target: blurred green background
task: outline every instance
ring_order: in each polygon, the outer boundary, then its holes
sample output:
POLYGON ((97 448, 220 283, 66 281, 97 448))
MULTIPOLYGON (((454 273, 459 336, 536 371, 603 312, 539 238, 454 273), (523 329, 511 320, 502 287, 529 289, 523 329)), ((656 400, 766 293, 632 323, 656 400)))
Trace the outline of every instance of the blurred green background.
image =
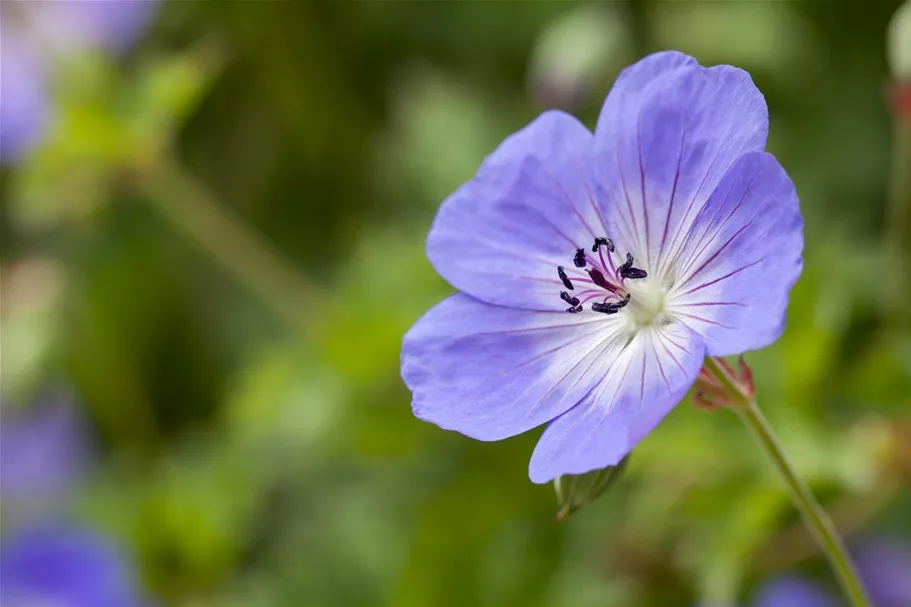
POLYGON ((74 53, 56 59, 52 98, 58 118, 42 144, 18 163, 0 168, 2 279, 2 385, 4 409, 20 411, 61 392, 76 406, 91 434, 93 460, 71 503, 55 506, 127 544, 145 586, 162 606, 502 606, 691 605, 700 600, 743 601, 762 580, 781 571, 802 571, 830 585, 830 573, 801 526, 781 486, 734 415, 700 411, 685 402, 635 451, 626 477, 605 497, 558 525, 553 488, 529 483, 526 465, 539 432, 498 443, 480 443, 415 420, 399 372, 400 338, 422 312, 452 292, 424 258, 425 235, 440 201, 472 173, 498 142, 548 107, 563 107, 591 125, 618 70, 654 49, 673 48, 693 54, 704 64, 730 63, 748 70, 768 100, 771 116, 770 148, 795 180, 806 221, 806 268, 793 293, 786 334, 773 348, 749 354, 761 403, 804 476, 848 536, 911 536, 911 341, 901 259, 889 253, 887 212, 893 124, 887 101, 886 26, 899 1, 701 2, 376 2, 161 2, 146 33, 122 56, 74 53))

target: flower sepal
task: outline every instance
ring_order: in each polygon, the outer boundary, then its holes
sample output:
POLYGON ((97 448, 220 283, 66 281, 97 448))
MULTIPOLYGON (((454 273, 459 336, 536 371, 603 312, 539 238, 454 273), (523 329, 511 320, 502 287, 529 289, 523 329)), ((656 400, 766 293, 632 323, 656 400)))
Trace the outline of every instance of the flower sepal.
POLYGON ((755 389, 752 372, 742 356, 739 356, 737 369, 720 357, 707 357, 705 363, 698 376, 694 387, 693 402, 699 408, 711 411, 724 407, 742 408, 748 406, 752 401, 755 394, 755 389))
POLYGON ((605 493, 623 474, 629 460, 629 454, 616 465, 595 470, 579 475, 564 475, 554 479, 554 485, 559 507, 556 520, 562 521, 583 506, 595 500, 605 493))

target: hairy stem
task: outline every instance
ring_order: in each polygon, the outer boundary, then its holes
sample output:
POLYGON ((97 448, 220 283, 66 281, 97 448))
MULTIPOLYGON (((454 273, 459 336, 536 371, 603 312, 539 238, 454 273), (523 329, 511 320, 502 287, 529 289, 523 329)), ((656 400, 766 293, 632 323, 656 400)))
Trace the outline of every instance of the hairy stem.
POLYGON ((800 512, 807 527, 826 555, 846 596, 853 607, 871 607, 870 602, 842 539, 828 516, 789 461, 766 419, 755 403, 751 401, 747 406, 736 409, 746 424, 752 431, 763 449, 786 484, 796 507, 800 512))

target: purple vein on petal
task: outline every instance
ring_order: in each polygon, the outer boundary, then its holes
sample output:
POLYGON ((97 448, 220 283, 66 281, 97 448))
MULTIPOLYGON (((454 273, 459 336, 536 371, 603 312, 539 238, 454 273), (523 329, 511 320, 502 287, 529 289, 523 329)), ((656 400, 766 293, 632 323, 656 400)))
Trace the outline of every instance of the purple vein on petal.
MULTIPOLYGON (((716 213, 712 218, 706 217, 704 222, 705 226, 701 231, 699 239, 693 247, 694 250, 699 249, 697 253, 690 255, 686 262, 684 269, 680 272, 681 275, 685 274, 691 266, 697 260, 704 250, 703 243, 706 247, 711 243, 714 238, 709 239, 708 243, 705 243, 705 237, 709 234, 711 227, 710 223, 717 215, 716 213)), ((723 203, 718 206, 725 208, 734 189, 727 191, 723 203)), ((741 205, 746 194, 745 189, 740 200, 731 214, 737 210, 741 205)), ((707 203, 694 218, 694 223, 698 220, 701 214, 707 207, 707 203)), ((719 233, 723 226, 722 224, 716 232, 715 237, 719 233)), ((695 230, 690 234, 695 239, 696 234, 695 230)), ((684 242, 682 246, 685 246, 686 236, 684 242)), ((681 255, 684 254, 681 247, 681 255)))
POLYGON ((677 312, 677 315, 686 317, 709 324, 720 327, 729 329, 733 329, 734 327, 709 319, 699 316, 687 313, 681 312, 677 312))
MULTIPOLYGON (((643 349, 640 382, 640 395, 639 404, 636 410, 641 410, 641 405, 644 398, 644 393, 646 369, 647 363, 648 353, 650 349, 647 344, 643 344, 643 349)), ((646 336, 651 340, 651 335, 649 334, 646 336)))
POLYGON ((538 354, 531 358, 522 362, 515 366, 510 368, 501 370, 497 375, 505 375, 513 372, 541 359, 551 355, 565 348, 578 343, 580 338, 575 337, 567 341, 550 349, 538 354))
MULTIPOLYGON (((680 362, 667 346, 665 342, 666 338, 669 342, 670 341, 666 336, 662 336, 661 341, 662 346, 665 351, 677 365, 680 369, 685 375, 686 372, 683 366, 680 362)), ((674 343, 679 348, 681 347, 674 343)))
POLYGON ((632 245, 636 236, 636 232, 624 213, 622 212, 620 204, 612 190, 609 194, 611 200, 616 210, 616 217, 622 219, 623 226, 616 226, 623 230, 626 237, 621 240, 632 245))
POLYGON ((644 254, 646 267, 651 267, 649 262, 650 256, 650 233, 648 207, 649 206, 646 198, 645 175, 642 158, 641 133, 641 110, 637 117, 636 134, 636 139, 638 163, 640 178, 640 186, 641 204, 643 209, 645 234, 645 243, 644 254))
MULTIPOLYGON (((690 222, 687 221, 690 215, 692 209, 709 176, 712 172, 721 152, 723 146, 719 146, 697 189, 694 193, 687 207, 687 209, 681 221, 678 225, 672 240, 672 247, 673 253, 667 260, 675 259, 681 254, 685 239, 686 233, 683 234, 683 239, 678 241, 681 235, 681 231, 687 227, 691 227, 690 222)), ((728 128, 722 141, 727 141, 731 130, 734 124, 729 124, 728 128)), ((695 219, 708 203, 708 196, 703 204, 694 216, 695 219)))
MULTIPOLYGON (((574 327, 602 323, 604 319, 596 318, 595 319, 578 322, 568 323, 538 327, 533 327, 517 329, 507 329, 495 331, 490 331, 471 334, 471 337, 510 334, 517 334, 555 329, 564 329, 568 327, 574 327)), ((556 315, 561 314, 556 312, 548 311, 541 311, 540 314, 556 315)), ((574 315, 565 314, 566 317, 570 318, 574 315)))
POLYGON ((538 276, 514 275, 513 278, 538 282, 555 285, 560 285, 563 283, 557 279, 546 278, 538 276))
POLYGON ((766 256, 760 257, 760 259, 745 265, 721 277, 701 284, 685 292, 679 294, 680 298, 722 281, 733 276, 742 271, 760 263, 765 260, 766 256))
POLYGON ((677 307, 699 307, 722 306, 729 306, 748 307, 745 303, 737 302, 722 301, 720 302, 699 302, 683 303, 673 304, 677 307))
POLYGON ((490 240, 486 240, 483 242, 483 246, 499 253, 522 260, 539 262, 549 267, 555 266, 556 264, 554 260, 544 258, 500 246, 490 240))
POLYGON ((657 254, 656 267, 657 272, 662 273, 662 253, 665 249, 674 203, 680 175, 680 169, 686 137, 689 130, 685 129, 682 136, 680 148, 678 154, 678 160, 676 166, 674 180, 670 197, 661 243, 657 254))
POLYGON ((602 231, 601 236, 606 236, 608 233, 607 224, 595 200, 590 187, 584 170, 580 167, 578 167, 580 175, 580 178, 585 188, 590 204, 601 224, 602 231))
MULTIPOLYGON (((528 413, 535 411, 548 396, 570 376, 579 366, 584 361, 588 358, 589 364, 585 369, 576 379, 570 389, 574 389, 599 359, 601 359, 601 355, 612 345, 611 343, 617 336, 619 332, 614 332, 609 334, 596 343, 597 344, 577 360, 570 368, 559 380, 555 381, 549 390, 539 398, 537 402, 529 408, 528 413), (595 351, 600 349, 599 356, 591 356, 595 351)), ((529 387, 515 400, 519 400, 528 391, 529 387)))
MULTIPOLYGON (((759 172, 758 168, 751 177, 749 182, 744 189, 738 202, 725 219, 717 228, 712 236, 706 242, 705 238, 710 230, 707 225, 698 242, 694 247, 700 250, 689 259, 681 274, 686 274, 692 266, 705 250, 718 236, 731 219, 741 207, 746 197, 754 183, 759 172)), ((730 195, 730 191, 724 202, 727 203, 727 199, 730 195)))
POLYGON ((682 281, 680 283, 681 286, 685 285, 691 280, 697 276, 713 261, 739 236, 752 225, 752 220, 740 228, 720 247, 703 263, 695 271, 682 281))
MULTIPOLYGON (((603 412, 601 418, 597 424, 592 424, 592 429, 588 436, 590 436, 611 412, 613 408, 612 406, 616 401, 616 397, 632 365, 632 357, 626 357, 626 366, 621 377, 615 382, 604 381, 599 388, 603 388, 599 392, 601 396, 610 384, 614 389, 614 393, 608 401, 608 406, 603 407, 603 412)), ((608 378, 605 375, 605 380, 608 378)))
POLYGON ((579 219, 588 231, 592 238, 595 238, 597 235, 584 217, 578 209, 573 198, 566 190, 563 186, 562 182, 550 171, 549 167, 545 166, 545 169, 562 193, 567 202, 572 209, 574 213, 579 219))
POLYGON ((693 353, 685 347, 679 344, 668 336, 666 335, 665 334, 664 339, 682 351, 690 355, 694 354, 693 353))
POLYGON ((633 229, 632 236, 634 236, 636 240, 636 245, 641 251, 642 245, 634 210, 628 192, 625 179, 619 159, 619 153, 615 151, 615 156, 618 173, 620 178, 621 184, 630 214, 633 229))
POLYGON ((574 249, 577 248, 576 242, 568 236, 561 230, 556 226, 542 213, 534 207, 528 205, 527 209, 533 212, 537 215, 556 233, 567 241, 574 249))
POLYGON ((752 225, 752 223, 764 213, 767 207, 771 204, 773 198, 769 197, 757 211, 752 218, 731 237, 728 241, 694 272, 679 284, 682 286, 686 284, 694 278, 713 260, 738 236, 745 230, 752 225))
POLYGON ((659 371, 663 379, 668 391, 669 396, 673 393, 666 375, 661 362, 661 358, 658 354, 657 349, 655 347, 654 352, 659 371))
MULTIPOLYGON (((626 376, 632 363, 631 357, 627 357, 626 364, 623 374, 617 382, 609 381, 609 376, 615 373, 618 363, 622 357, 618 357, 605 373, 601 381, 587 396, 591 395, 591 404, 589 407, 589 411, 597 408, 601 408, 601 417, 597 422, 589 424, 589 430, 587 434, 576 442, 581 444, 597 431, 600 425, 611 412, 616 399, 616 395, 626 376), (602 397, 609 387, 615 387, 614 395, 609 399, 603 400, 602 397), (599 407, 599 402, 605 402, 605 405, 599 407)), ((582 424, 586 422, 585 415, 579 415, 572 425, 567 428, 566 434, 568 435, 582 424)))

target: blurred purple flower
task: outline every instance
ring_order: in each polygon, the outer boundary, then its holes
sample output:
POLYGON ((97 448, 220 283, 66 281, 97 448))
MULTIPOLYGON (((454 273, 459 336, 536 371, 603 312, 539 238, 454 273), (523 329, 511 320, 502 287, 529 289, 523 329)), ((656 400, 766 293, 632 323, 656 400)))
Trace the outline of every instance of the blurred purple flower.
POLYGON ((0 4, 0 163, 15 161, 40 141, 50 121, 47 83, 55 57, 92 49, 113 52, 123 50, 136 38, 148 21, 156 5, 156 0, 60 0, 50 1, 28 0, 3 0, 0 4))
POLYGON ((550 110, 504 141, 483 163, 476 176, 444 201, 428 238, 428 256, 440 274, 461 292, 429 311, 404 337, 401 374, 412 392, 415 416, 481 440, 501 440, 550 421, 531 458, 530 477, 536 483, 617 464, 679 402, 693 384, 706 356, 732 355, 771 344, 783 330, 789 291, 802 270, 802 221, 793 184, 774 157, 763 151, 769 129, 766 103, 747 73, 731 66, 701 67, 691 56, 662 51, 624 70, 607 98, 593 134, 571 115, 550 110))
POLYGON ((776 578, 766 584, 759 590, 753 603, 754 607, 839 607, 839 601, 823 588, 811 581, 801 577, 788 575, 776 578))
MULTIPOLYGON (((851 552, 855 558, 859 574, 867 588, 872 604, 878 607, 911 607, 911 544, 898 540, 882 538, 862 540, 851 552)), ((844 601, 813 581, 799 576, 785 575, 772 580, 761 587, 753 603, 753 607, 842 607, 844 601)))
POLYGON ((85 466, 88 454, 88 446, 84 429, 76 413, 70 405, 58 402, 40 406, 34 409, 0 416, 0 498, 5 503, 57 500, 65 494, 85 466))
POLYGON ((878 607, 911 607, 911 544, 900 540, 885 538, 875 538, 859 543, 852 552, 861 576, 867 585, 873 603, 878 607))
POLYGON ((31 605, 50 605, 64 607, 138 607, 141 603, 131 571, 120 552, 104 538, 82 529, 55 525, 19 530, 0 544, 0 605, 12 607, 31 605))

